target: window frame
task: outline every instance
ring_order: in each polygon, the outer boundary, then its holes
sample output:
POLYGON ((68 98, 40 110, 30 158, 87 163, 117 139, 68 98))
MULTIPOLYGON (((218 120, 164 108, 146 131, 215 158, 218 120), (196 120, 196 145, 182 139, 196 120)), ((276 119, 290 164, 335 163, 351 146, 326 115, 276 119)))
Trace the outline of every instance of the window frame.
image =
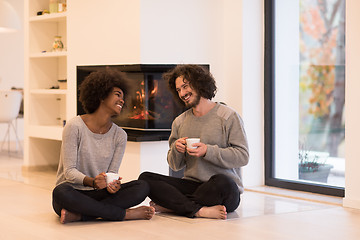
POLYGON ((265 177, 265 185, 288 189, 292 190, 296 190, 329 195, 343 197, 345 196, 345 190, 343 187, 331 186, 313 183, 305 183, 297 181, 275 178, 274 163, 275 165, 275 117, 275 107, 274 100, 275 86, 274 82, 275 78, 274 76, 275 62, 275 12, 275 0, 264 0, 264 79, 264 143, 265 177))

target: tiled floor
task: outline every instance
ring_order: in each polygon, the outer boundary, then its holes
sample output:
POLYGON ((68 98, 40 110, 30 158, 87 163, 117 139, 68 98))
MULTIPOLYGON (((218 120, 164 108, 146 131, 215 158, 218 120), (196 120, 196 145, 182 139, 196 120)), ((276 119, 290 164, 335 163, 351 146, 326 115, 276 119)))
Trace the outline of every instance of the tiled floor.
POLYGON ((22 157, 8 157, 7 153, 0 153, 0 187, 2 191, 0 199, 0 239, 121 239, 242 239, 292 240, 303 239, 342 239, 351 240, 360 239, 360 210, 348 209, 341 207, 341 199, 264 187, 247 189, 243 195, 240 207, 233 213, 229 214, 229 220, 191 219, 172 215, 156 214, 152 220, 145 220, 118 222, 107 222, 103 221, 91 222, 78 222, 64 225, 60 224, 57 215, 53 212, 51 204, 51 193, 55 180, 55 171, 25 173, 21 171, 22 157))

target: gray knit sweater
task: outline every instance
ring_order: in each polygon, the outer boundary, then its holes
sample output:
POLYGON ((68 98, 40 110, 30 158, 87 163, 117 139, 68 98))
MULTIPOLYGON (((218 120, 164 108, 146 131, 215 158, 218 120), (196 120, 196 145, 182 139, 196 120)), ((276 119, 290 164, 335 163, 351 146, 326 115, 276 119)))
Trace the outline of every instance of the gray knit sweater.
POLYGON ((210 177, 216 174, 224 174, 232 178, 237 184, 241 193, 243 192, 243 186, 240 168, 248 163, 249 157, 248 144, 241 117, 231 108, 217 102, 215 107, 210 110, 206 115, 199 117, 194 116, 191 108, 176 118, 172 125, 172 129, 169 141, 170 148, 168 152, 168 161, 169 165, 173 170, 177 171, 185 167, 184 178, 196 181, 203 182, 207 181, 210 177), (187 137, 191 138, 198 137, 202 143, 207 144, 207 151, 204 157, 199 158, 178 152, 175 146, 175 141, 183 137, 187 137))
POLYGON ((58 167, 56 186, 66 181, 67 182, 71 183, 76 189, 89 190, 93 188, 83 185, 83 180, 85 176, 94 177, 103 172, 111 172, 118 173, 119 168, 123 157, 127 140, 127 136, 126 132, 115 124, 114 123, 108 132, 104 134, 97 134, 90 131, 80 116, 78 116, 68 121, 63 131, 59 166, 58 167))

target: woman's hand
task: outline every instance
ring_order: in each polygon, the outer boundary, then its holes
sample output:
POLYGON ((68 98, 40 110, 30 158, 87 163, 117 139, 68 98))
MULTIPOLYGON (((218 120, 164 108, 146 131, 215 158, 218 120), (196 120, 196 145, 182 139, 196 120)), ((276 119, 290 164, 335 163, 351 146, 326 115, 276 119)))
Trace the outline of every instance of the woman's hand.
POLYGON ((106 180, 106 174, 103 172, 99 174, 95 177, 94 182, 94 188, 97 189, 103 189, 107 187, 106 180))
POLYGON ((186 149, 186 139, 189 137, 182 137, 184 138, 180 138, 176 140, 175 145, 176 148, 178 152, 183 153, 185 153, 186 149))
POLYGON ((115 180, 107 185, 107 191, 112 194, 113 194, 120 190, 121 186, 121 182, 120 180, 122 179, 120 176, 118 180, 115 180))

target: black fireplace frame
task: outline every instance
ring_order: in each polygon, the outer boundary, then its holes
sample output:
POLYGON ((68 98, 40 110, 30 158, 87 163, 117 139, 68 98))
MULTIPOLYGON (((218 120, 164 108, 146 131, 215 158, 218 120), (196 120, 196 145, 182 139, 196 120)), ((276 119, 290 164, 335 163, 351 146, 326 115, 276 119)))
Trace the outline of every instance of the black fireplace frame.
MULTIPOLYGON (((155 73, 158 75, 166 72, 170 70, 176 66, 176 64, 117 64, 115 65, 81 65, 77 66, 77 86, 79 86, 86 76, 92 72, 106 68, 106 67, 113 68, 126 73, 135 73, 148 74, 155 73)), ((148 127, 148 123, 144 128, 140 127, 122 126, 115 121, 114 122, 116 123, 126 131, 128 135, 128 141, 140 142, 145 141, 159 141, 168 140, 171 132, 171 123, 175 117, 185 110, 185 106, 180 106, 178 102, 173 96, 174 106, 176 106, 176 113, 179 114, 174 115, 167 127, 158 129, 154 128, 148 127)), ((81 103, 77 100, 77 114, 78 115, 84 114, 85 112, 82 107, 81 103)), ((209 65, 201 65, 203 66, 209 69, 209 65)), ((79 95, 79 91, 77 91, 77 99, 78 99, 79 95)), ((172 95, 169 89, 168 94, 172 95)))

